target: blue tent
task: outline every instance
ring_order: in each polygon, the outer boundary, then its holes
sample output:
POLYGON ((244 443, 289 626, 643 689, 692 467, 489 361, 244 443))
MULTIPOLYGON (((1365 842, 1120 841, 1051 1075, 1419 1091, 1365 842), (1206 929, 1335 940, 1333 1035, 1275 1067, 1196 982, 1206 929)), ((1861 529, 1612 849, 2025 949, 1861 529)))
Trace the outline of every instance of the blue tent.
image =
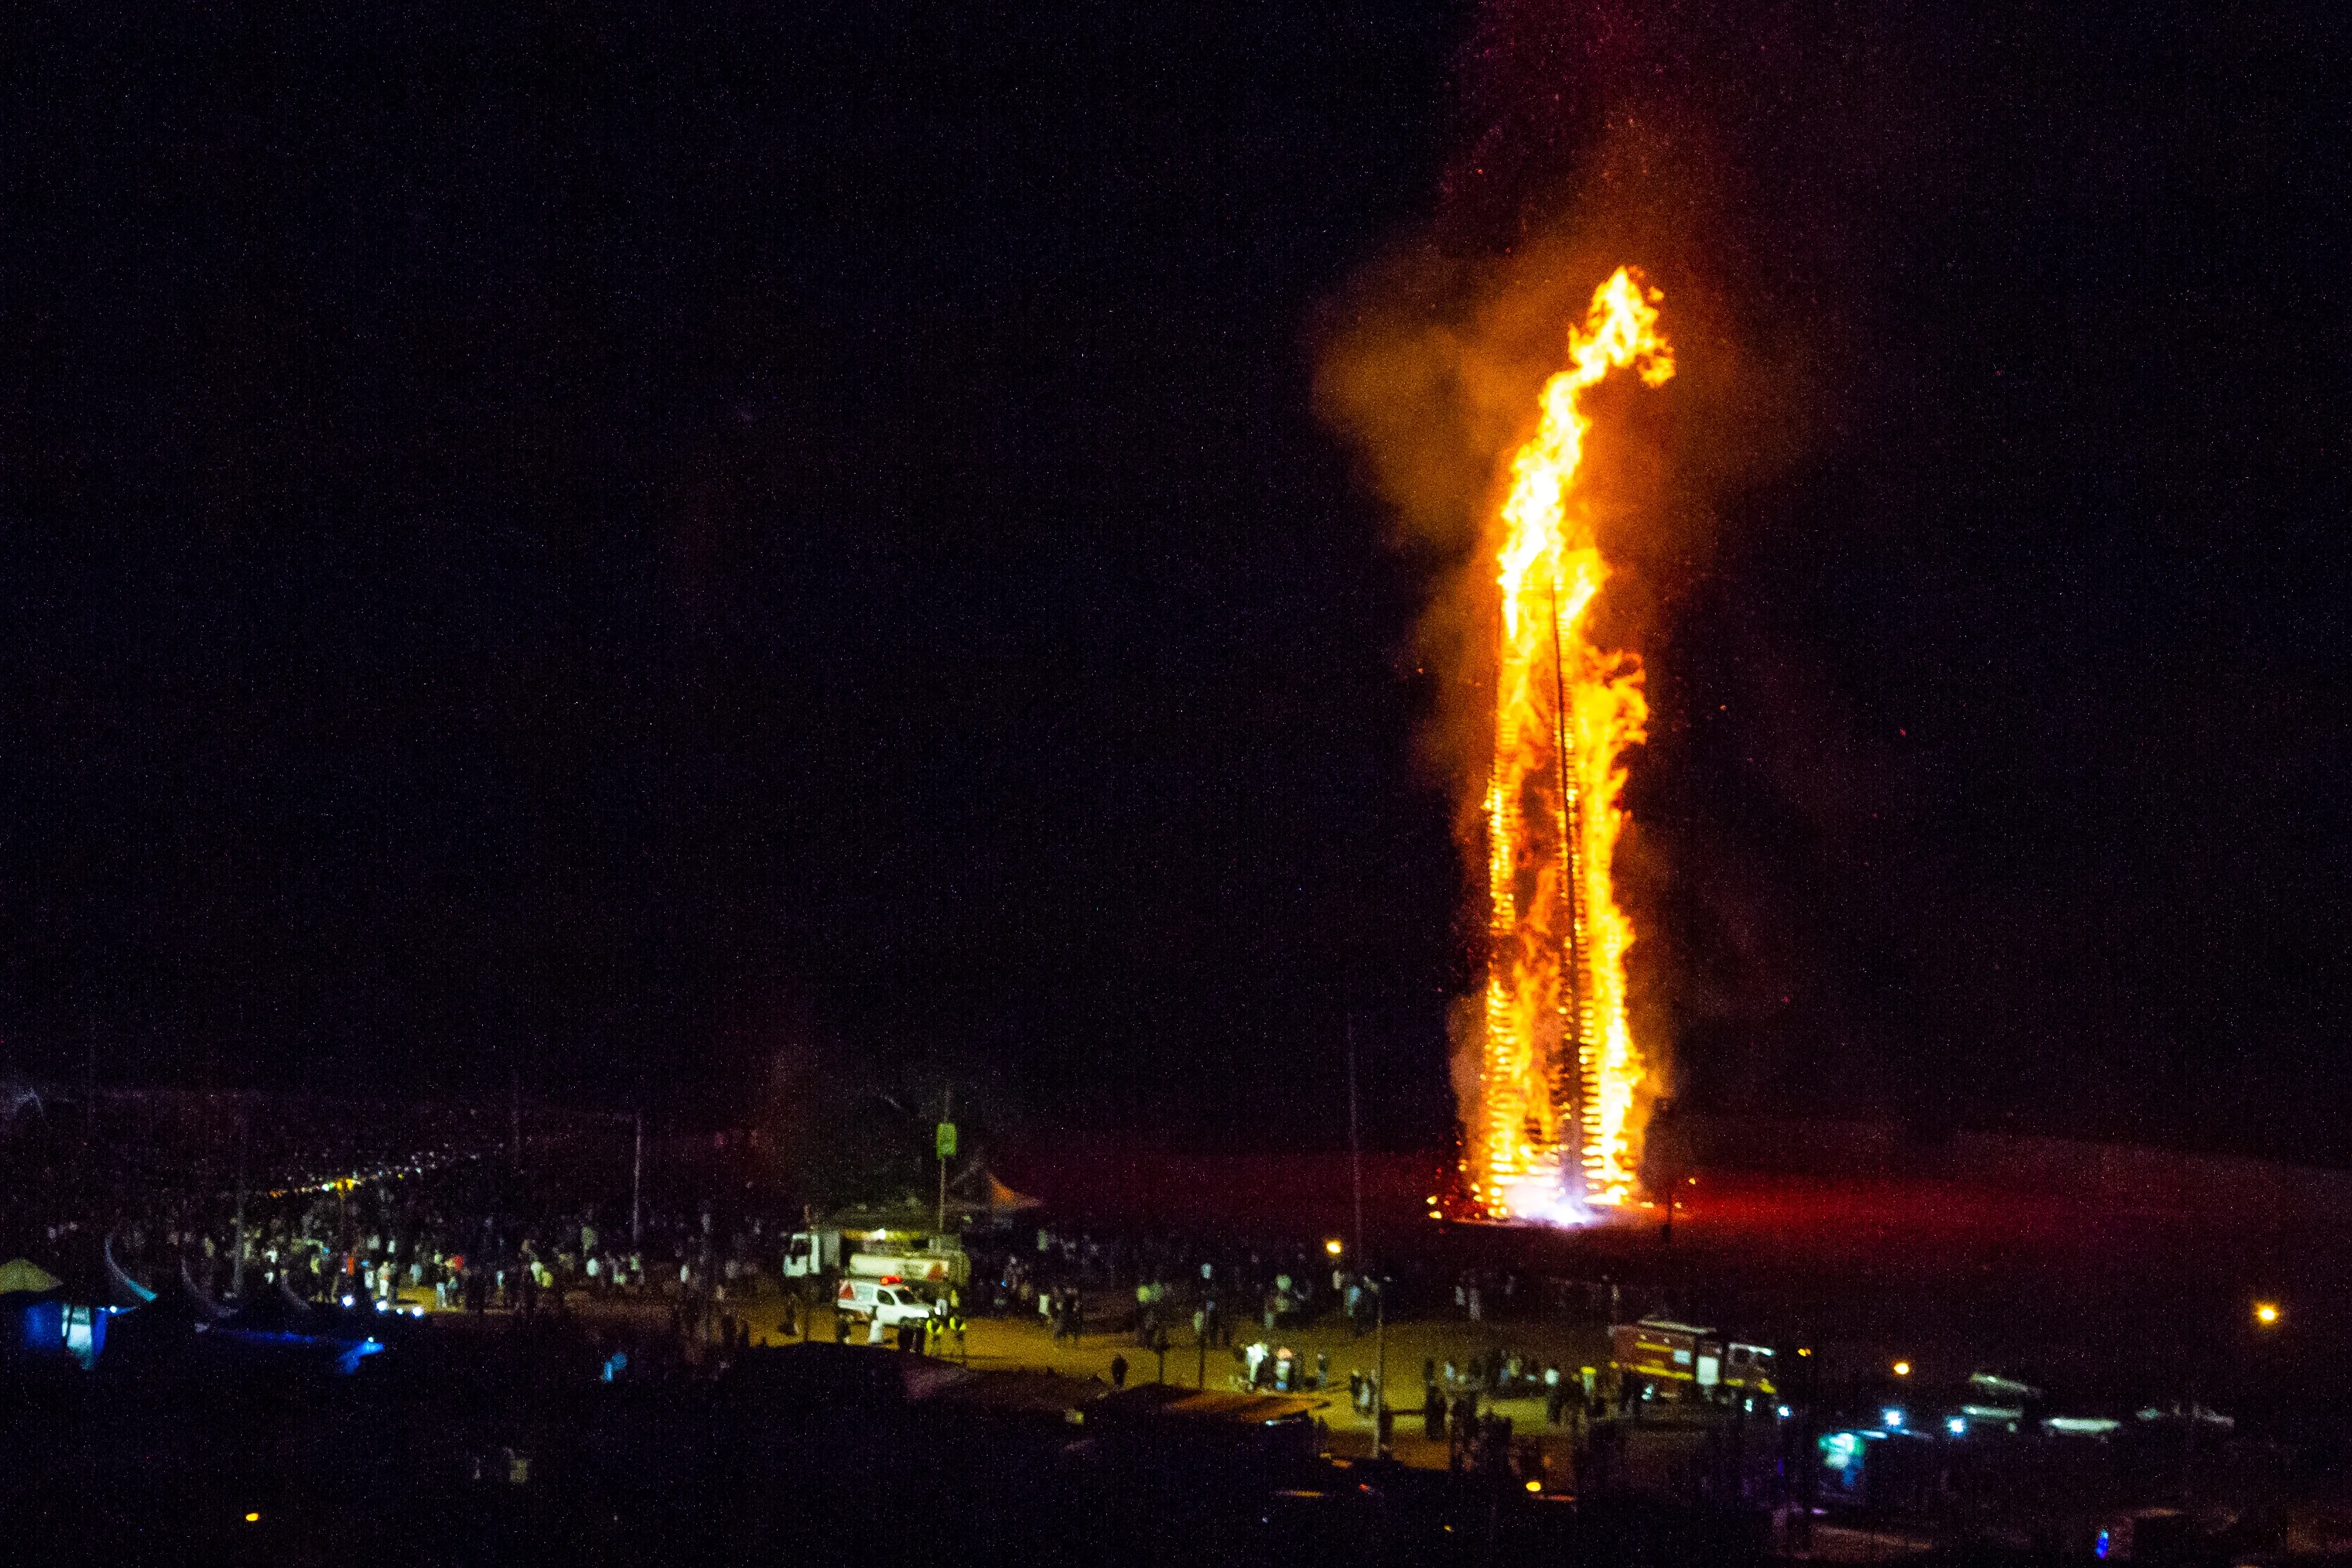
POLYGON ((21 1257, 0 1265, 0 1363, 19 1364, 26 1362, 61 1359, 66 1353, 65 1315, 67 1304, 63 1283, 54 1275, 21 1257))
POLYGON ((0 1267, 0 1353, 19 1361, 39 1362, 67 1358, 87 1370, 103 1354, 113 1315, 153 1300, 155 1293, 131 1279, 113 1259, 110 1237, 83 1230, 68 1237, 47 1268, 22 1258, 0 1267))

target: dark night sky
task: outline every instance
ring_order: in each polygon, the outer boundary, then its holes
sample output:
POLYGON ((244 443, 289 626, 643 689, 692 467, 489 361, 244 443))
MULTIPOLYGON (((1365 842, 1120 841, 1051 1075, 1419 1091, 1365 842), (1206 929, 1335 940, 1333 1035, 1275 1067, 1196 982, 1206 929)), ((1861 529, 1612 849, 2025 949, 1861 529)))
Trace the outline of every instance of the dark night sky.
POLYGON ((94 1029, 110 1079, 455 1092, 524 1073, 551 1094, 724 1109, 785 1055, 992 1067, 1035 1118, 1323 1139, 1337 1122, 1341 1006, 1356 1010, 1380 1138, 1442 1136, 1445 1002, 1470 973, 1446 792, 1414 763, 1433 694, 1409 650, 1434 563, 1386 549, 1387 517, 1312 405, 1314 324, 1376 258, 1412 243, 1491 254, 1579 199, 1576 171, 1629 119, 1706 149, 1715 291, 1762 339, 1820 320, 1787 459, 1717 496, 1717 536, 1665 597, 1650 658, 1660 721, 1631 796, 1668 870, 1647 929, 1684 1091, 1700 1101, 2056 1126, 2348 1157, 2347 921, 2342 38, 2312 10, 1953 6, 1112 6, 28 7, 0 37, 0 1037, 19 1071, 71 1072, 94 1029))

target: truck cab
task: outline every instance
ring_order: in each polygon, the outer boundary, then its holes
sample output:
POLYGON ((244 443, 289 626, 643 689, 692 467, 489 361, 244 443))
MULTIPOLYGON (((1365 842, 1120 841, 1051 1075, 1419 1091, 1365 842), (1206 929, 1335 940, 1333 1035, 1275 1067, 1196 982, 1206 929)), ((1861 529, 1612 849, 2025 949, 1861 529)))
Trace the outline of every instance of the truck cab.
POLYGON ((788 1237, 782 1261, 782 1276, 787 1279, 813 1279, 834 1273, 840 1268, 842 1257, 842 1237, 838 1228, 794 1232, 788 1237))

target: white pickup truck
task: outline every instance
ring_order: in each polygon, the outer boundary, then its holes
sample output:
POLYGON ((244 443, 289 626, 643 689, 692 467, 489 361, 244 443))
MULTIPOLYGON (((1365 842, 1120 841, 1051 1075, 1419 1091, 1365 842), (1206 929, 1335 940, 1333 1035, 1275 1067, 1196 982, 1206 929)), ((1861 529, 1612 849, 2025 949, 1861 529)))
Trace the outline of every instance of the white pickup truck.
POLYGON ((932 1305, 914 1288, 896 1280, 886 1281, 851 1278, 842 1280, 835 1298, 835 1311, 852 1317, 876 1319, 885 1329, 929 1319, 932 1305))

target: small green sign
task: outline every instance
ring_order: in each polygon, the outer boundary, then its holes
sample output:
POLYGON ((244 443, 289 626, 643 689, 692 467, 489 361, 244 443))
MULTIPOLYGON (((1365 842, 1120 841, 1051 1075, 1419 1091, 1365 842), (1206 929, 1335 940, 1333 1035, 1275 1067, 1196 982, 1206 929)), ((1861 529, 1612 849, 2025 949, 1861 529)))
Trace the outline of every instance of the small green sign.
POLYGON ((936 1147, 938 1158, 943 1161, 956 1157, 958 1147, 956 1124, 951 1121, 942 1121, 937 1125, 936 1147))

